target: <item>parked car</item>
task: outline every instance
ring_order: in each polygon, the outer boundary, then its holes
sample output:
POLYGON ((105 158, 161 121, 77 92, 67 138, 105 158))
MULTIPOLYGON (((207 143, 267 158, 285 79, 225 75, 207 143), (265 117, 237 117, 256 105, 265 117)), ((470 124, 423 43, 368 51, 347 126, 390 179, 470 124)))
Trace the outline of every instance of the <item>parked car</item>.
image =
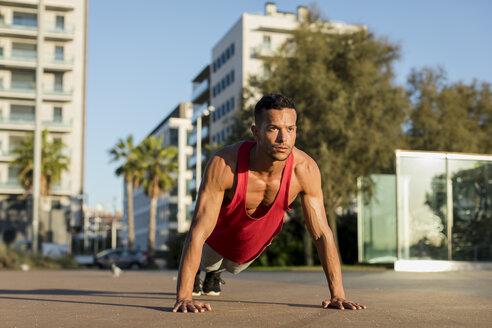
POLYGON ((101 268, 110 268, 112 263, 121 268, 125 268, 136 269, 145 267, 147 264, 147 256, 145 252, 139 250, 117 249, 109 249, 102 251, 96 255, 94 260, 95 264, 101 268))
MULTIPOLYGON (((40 254, 53 258, 60 258, 64 256, 68 255, 68 244, 60 244, 56 243, 42 242, 41 247, 40 254)), ((15 243, 14 248, 15 250, 28 253, 32 252, 32 240, 20 240, 15 243)))

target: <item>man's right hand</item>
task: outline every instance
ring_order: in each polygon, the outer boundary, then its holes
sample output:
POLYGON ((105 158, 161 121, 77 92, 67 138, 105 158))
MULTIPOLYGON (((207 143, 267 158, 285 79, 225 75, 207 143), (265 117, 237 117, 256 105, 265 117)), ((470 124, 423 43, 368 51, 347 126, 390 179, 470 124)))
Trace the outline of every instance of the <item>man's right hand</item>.
POLYGON ((212 310, 209 304, 197 301, 191 300, 192 299, 186 300, 178 300, 175 305, 173 309, 173 312, 178 312, 180 311, 184 313, 189 312, 197 313, 200 312, 205 312, 205 310, 211 311, 212 310))

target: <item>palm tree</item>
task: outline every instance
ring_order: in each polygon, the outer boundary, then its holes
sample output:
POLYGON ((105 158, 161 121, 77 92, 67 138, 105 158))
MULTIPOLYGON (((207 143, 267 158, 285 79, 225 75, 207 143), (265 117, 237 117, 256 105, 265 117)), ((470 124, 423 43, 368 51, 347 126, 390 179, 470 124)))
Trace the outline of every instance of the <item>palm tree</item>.
MULTIPOLYGON (((43 198, 51 195, 53 185, 60 181, 63 171, 68 171, 69 162, 69 158, 62 154, 62 149, 67 146, 59 139, 48 140, 49 131, 43 129, 41 139, 41 172, 40 195, 40 213, 42 213, 43 198)), ((33 184, 34 135, 32 133, 20 141, 19 145, 15 147, 12 151, 16 159, 10 163, 11 165, 19 168, 18 178, 25 191, 25 197, 32 188, 33 184)))
POLYGON ((139 184, 138 173, 141 166, 137 151, 133 144, 133 138, 130 134, 126 139, 127 140, 120 139, 114 147, 109 152, 112 157, 112 162, 124 159, 124 163, 115 170, 117 176, 123 175, 125 182, 127 198, 128 235, 129 249, 134 249, 134 242, 135 238, 134 229, 133 195, 133 189, 138 188, 139 184))
POLYGON ((163 147, 163 140, 164 136, 157 138, 154 136, 147 136, 138 147, 139 157, 142 161, 143 167, 141 178, 142 186, 146 194, 150 199, 149 231, 148 240, 148 251, 149 259, 152 261, 155 251, 156 214, 157 202, 158 198, 166 191, 171 190, 175 183, 175 179, 172 174, 177 172, 177 163, 176 158, 177 152, 174 147, 163 147))

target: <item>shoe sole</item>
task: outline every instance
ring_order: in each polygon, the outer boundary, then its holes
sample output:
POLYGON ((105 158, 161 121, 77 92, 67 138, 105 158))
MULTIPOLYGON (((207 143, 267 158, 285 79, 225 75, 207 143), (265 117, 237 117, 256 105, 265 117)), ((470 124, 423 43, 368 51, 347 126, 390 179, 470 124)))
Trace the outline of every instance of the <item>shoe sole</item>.
POLYGON ((219 296, 220 294, 220 292, 217 292, 212 291, 208 292, 203 292, 204 295, 211 296, 219 296))
POLYGON ((202 292, 192 292, 192 296, 201 296, 202 292))

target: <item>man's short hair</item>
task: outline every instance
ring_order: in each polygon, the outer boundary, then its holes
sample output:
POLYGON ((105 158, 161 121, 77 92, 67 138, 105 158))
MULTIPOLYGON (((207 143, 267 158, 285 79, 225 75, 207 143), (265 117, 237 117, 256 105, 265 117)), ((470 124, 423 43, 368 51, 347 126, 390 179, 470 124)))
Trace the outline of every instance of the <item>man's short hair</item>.
POLYGON ((262 97, 256 105, 254 114, 255 118, 255 125, 259 125, 261 121, 262 117, 262 113, 264 110, 277 109, 279 110, 285 108, 289 108, 296 109, 294 101, 290 98, 279 94, 269 94, 262 97))

